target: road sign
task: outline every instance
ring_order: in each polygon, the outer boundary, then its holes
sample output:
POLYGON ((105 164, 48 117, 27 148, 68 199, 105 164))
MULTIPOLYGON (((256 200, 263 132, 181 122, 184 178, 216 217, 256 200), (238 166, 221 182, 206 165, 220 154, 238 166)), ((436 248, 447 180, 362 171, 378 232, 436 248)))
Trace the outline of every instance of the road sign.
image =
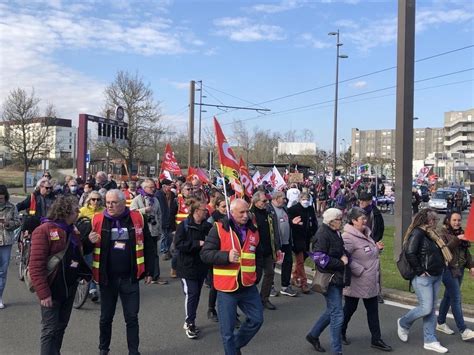
POLYGON ((90 163, 90 153, 88 153, 90 152, 86 153, 86 158, 85 159, 86 163, 90 163))

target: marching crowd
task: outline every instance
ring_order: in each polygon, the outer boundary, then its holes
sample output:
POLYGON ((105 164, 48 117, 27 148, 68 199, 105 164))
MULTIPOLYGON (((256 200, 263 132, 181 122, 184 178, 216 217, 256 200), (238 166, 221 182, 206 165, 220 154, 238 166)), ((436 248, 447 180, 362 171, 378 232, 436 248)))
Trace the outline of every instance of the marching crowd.
MULTIPOLYGON (((312 258, 316 272, 328 276, 323 294, 327 307, 308 332, 306 339, 317 352, 326 352, 319 339, 322 332, 329 326, 332 353, 341 354, 350 343, 350 321, 361 299, 366 309, 371 346, 382 351, 391 351, 392 347, 383 342, 377 306, 382 303, 380 254, 383 250, 384 219, 373 200, 373 187, 361 184, 355 188, 338 186, 336 192, 322 179, 316 184, 305 185, 293 183, 284 191, 276 191, 266 182, 257 188, 251 197, 237 197, 229 185, 205 184, 194 178, 156 181, 152 179, 117 183, 103 171, 85 180, 68 176, 63 184, 56 184, 48 173, 38 181, 35 191, 16 206, 9 202, 8 188, 0 184, 0 309, 5 307, 2 299, 12 246, 15 242, 15 230, 21 228, 23 238, 31 238, 31 252, 27 269, 41 308, 41 355, 59 354, 72 309, 79 279, 91 280, 90 296, 93 301, 100 302, 99 353, 108 355, 117 300, 120 296, 126 327, 128 354, 139 354, 139 338, 140 279, 147 284, 167 285, 168 281, 160 273, 160 262, 171 262, 171 277, 181 280, 185 306, 183 329, 189 339, 199 338, 200 331, 195 321, 203 284, 209 287, 207 316, 210 321, 218 322, 225 354, 239 354, 257 333, 264 321, 263 310, 277 310, 270 297, 280 295, 290 297, 313 292, 305 270, 305 260, 312 258), (274 279, 276 265, 281 269, 281 280, 274 279), (20 211, 25 211, 24 219, 20 220, 20 211), (320 226, 317 217, 323 218, 320 226)), ((466 327, 462 312, 460 288, 466 268, 474 277, 474 264, 461 225, 461 213, 455 212, 447 215, 439 230, 437 212, 424 208, 415 216, 403 239, 406 258, 415 274, 411 283, 420 304, 397 321, 398 335, 402 342, 408 341, 410 328, 417 319, 423 319, 424 348, 442 353, 448 350, 437 341, 436 330, 449 334, 455 333, 446 323, 446 315, 450 307, 462 340, 474 339, 474 332, 466 327), (441 282, 445 285, 445 292, 436 318, 437 295, 441 282)))

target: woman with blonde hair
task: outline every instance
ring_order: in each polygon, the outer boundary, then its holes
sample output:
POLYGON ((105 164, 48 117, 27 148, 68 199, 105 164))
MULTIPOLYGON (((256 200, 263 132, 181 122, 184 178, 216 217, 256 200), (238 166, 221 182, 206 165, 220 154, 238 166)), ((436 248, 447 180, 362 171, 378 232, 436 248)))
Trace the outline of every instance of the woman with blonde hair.
POLYGON ((85 206, 80 208, 80 211, 79 218, 81 218, 85 217, 91 220, 96 213, 101 213, 104 209, 102 201, 102 197, 100 193, 96 191, 91 191, 88 195, 85 202, 85 206))

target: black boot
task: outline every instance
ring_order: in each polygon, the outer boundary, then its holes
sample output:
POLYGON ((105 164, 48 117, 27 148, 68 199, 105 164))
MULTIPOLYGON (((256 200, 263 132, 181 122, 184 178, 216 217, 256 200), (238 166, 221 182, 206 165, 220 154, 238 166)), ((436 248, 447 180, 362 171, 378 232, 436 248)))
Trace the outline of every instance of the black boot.
POLYGON ((371 346, 373 348, 375 348, 384 351, 388 351, 386 352, 392 351, 392 347, 388 345, 381 339, 374 341, 372 341, 371 346))
POLYGON ((306 339, 309 343, 313 345, 314 349, 318 352, 324 352, 326 351, 320 344, 319 338, 315 338, 309 334, 306 337, 306 339))

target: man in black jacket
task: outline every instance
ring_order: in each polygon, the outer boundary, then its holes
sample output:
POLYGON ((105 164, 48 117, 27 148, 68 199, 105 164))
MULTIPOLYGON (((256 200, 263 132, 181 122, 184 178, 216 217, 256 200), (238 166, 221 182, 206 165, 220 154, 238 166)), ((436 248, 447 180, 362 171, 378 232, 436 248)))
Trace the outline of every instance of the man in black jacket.
POLYGON ((276 306, 269 301, 270 294, 275 274, 274 267, 276 252, 280 248, 275 245, 275 239, 272 216, 267 210, 268 203, 268 199, 265 193, 261 191, 257 191, 252 198, 252 206, 251 211, 255 219, 260 239, 260 244, 263 250, 263 278, 260 293, 262 303, 266 309, 275 310, 276 306))
POLYGON ((208 264, 213 264, 214 270, 214 285, 218 292, 218 306, 220 329, 226 355, 234 355, 241 354, 240 349, 248 344, 258 331, 263 323, 263 306, 256 286, 260 279, 263 259, 261 246, 258 242, 258 232, 256 227, 249 218, 249 206, 247 202, 241 199, 235 199, 230 206, 230 219, 224 218, 222 222, 216 222, 210 232, 200 253, 202 261, 208 264), (241 309, 247 318, 237 333, 234 334, 237 306, 241 309), (229 245, 231 240, 233 248, 224 248, 229 245), (236 279, 231 275, 235 275, 232 271, 237 271, 236 279), (249 254, 254 256, 254 264, 249 254), (242 248, 246 251, 241 253, 242 248), (248 284, 252 280, 253 284, 248 284))
POLYGON ((154 265, 154 247, 148 225, 138 211, 130 211, 126 206, 126 200, 122 190, 112 189, 106 193, 106 210, 99 214, 95 215, 92 221, 92 231, 89 235, 89 242, 94 244, 94 259, 93 266, 94 280, 99 283, 101 295, 100 336, 99 350, 101 355, 108 355, 112 332, 112 326, 118 295, 121 300, 125 321, 127 325, 127 340, 129 354, 138 354, 139 338, 139 330, 138 317, 140 296, 139 289, 139 280, 144 277, 146 284, 151 284, 154 265), (138 224, 134 219, 141 220, 138 224))

